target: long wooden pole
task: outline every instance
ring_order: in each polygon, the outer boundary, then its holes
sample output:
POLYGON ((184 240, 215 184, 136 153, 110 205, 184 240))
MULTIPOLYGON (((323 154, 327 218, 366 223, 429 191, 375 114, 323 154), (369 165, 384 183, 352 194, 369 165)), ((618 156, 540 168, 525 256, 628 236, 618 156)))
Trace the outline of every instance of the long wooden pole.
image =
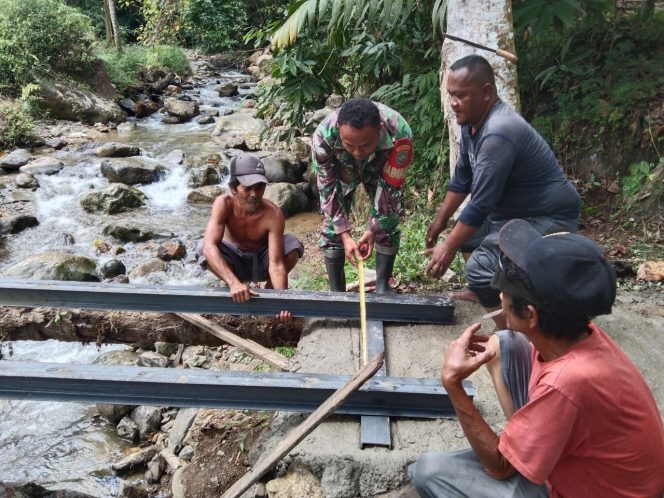
POLYGON ((327 417, 339 407, 347 397, 369 380, 381 366, 385 355, 381 352, 369 363, 362 367, 354 377, 332 395, 322 404, 303 422, 283 440, 266 456, 257 463, 252 471, 246 474, 236 482, 223 494, 221 498, 237 498, 266 473, 282 458, 286 455, 327 417))
POLYGON ((253 341, 245 339, 208 320, 197 314, 191 313, 176 313, 176 315, 187 321, 212 334, 224 341, 258 358, 268 364, 282 371, 289 371, 289 362, 288 358, 253 341))

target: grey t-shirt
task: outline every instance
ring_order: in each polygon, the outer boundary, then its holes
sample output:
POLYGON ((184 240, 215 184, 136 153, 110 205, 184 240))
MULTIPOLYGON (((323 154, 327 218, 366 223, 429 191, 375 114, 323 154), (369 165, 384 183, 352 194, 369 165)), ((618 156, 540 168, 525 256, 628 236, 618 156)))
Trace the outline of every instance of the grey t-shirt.
POLYGON ((576 190, 566 177, 548 144, 521 116, 502 101, 498 101, 491 109, 485 121, 475 136, 471 136, 469 125, 462 125, 461 149, 454 176, 448 187, 449 191, 471 194, 471 198, 459 217, 460 221, 471 226, 481 226, 486 219, 499 220, 545 216, 560 220, 579 219, 581 200, 576 190))

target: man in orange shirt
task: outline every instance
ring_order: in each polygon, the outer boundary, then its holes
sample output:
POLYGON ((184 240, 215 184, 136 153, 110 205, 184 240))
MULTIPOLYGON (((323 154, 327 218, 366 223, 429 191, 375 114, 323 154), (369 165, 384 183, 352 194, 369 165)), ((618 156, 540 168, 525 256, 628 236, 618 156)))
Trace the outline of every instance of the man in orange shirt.
POLYGON ((475 323, 450 345, 441 373, 441 379, 472 449, 453 452, 424 454, 411 468, 413 483, 421 497, 544 497, 661 498, 664 491, 664 430, 657 405, 641 374, 615 343, 590 320, 594 316, 610 313, 616 294, 616 275, 597 245, 588 238, 576 234, 562 233, 543 236, 523 220, 512 220, 501 229, 498 240, 501 253, 494 283, 501 292, 502 307, 509 328, 490 337, 477 335, 480 325, 475 323), (487 365, 508 421, 500 437, 493 432, 464 391, 460 382, 483 365, 487 365))

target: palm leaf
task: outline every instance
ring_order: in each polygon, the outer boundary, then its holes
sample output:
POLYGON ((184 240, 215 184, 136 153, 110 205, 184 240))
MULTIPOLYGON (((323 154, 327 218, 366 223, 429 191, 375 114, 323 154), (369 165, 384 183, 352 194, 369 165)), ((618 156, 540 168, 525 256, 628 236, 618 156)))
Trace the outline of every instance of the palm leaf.
POLYGON ((447 0, 436 0, 433 7, 432 16, 432 24, 435 32, 438 27, 441 33, 445 32, 445 21, 447 6, 447 0))
POLYGON ((272 48, 276 50, 287 47, 295 42, 299 33, 306 24, 314 21, 315 13, 318 0, 305 0, 288 18, 284 23, 273 35, 271 41, 272 48))

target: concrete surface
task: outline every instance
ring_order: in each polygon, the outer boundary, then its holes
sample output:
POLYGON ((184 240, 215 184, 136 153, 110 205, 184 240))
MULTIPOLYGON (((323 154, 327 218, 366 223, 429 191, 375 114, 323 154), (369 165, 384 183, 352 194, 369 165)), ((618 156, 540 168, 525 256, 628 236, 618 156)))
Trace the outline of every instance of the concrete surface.
MULTIPOLYGON (((432 420, 391 419, 393 449, 379 448, 360 449, 360 432, 359 417, 337 416, 327 420, 302 441, 282 463, 280 469, 282 474, 293 461, 305 465, 320 479, 326 498, 367 497, 389 492, 408 483, 407 468, 420 454, 430 451, 459 449, 468 446, 456 419, 432 420)), ((595 321, 619 343, 640 369, 653 391, 661 411, 664 405, 664 292, 644 296, 637 294, 621 294, 612 315, 600 318, 595 321)), ((385 327, 388 375, 438 378, 443 357, 449 343, 484 313, 479 305, 466 302, 456 302, 455 325, 441 326, 415 325, 389 325, 385 327)), ((295 356, 301 372, 353 374, 359 367, 359 322, 309 320, 295 356)), ((488 422, 498 433, 502 430, 505 420, 496 398, 489 376, 483 368, 471 377, 476 389, 475 404, 488 422)), ((274 447, 288 432, 306 417, 301 414, 279 413, 273 425, 273 434, 255 449, 257 455, 274 447)), ((494 330, 491 319, 483 321, 486 331, 494 330)))

